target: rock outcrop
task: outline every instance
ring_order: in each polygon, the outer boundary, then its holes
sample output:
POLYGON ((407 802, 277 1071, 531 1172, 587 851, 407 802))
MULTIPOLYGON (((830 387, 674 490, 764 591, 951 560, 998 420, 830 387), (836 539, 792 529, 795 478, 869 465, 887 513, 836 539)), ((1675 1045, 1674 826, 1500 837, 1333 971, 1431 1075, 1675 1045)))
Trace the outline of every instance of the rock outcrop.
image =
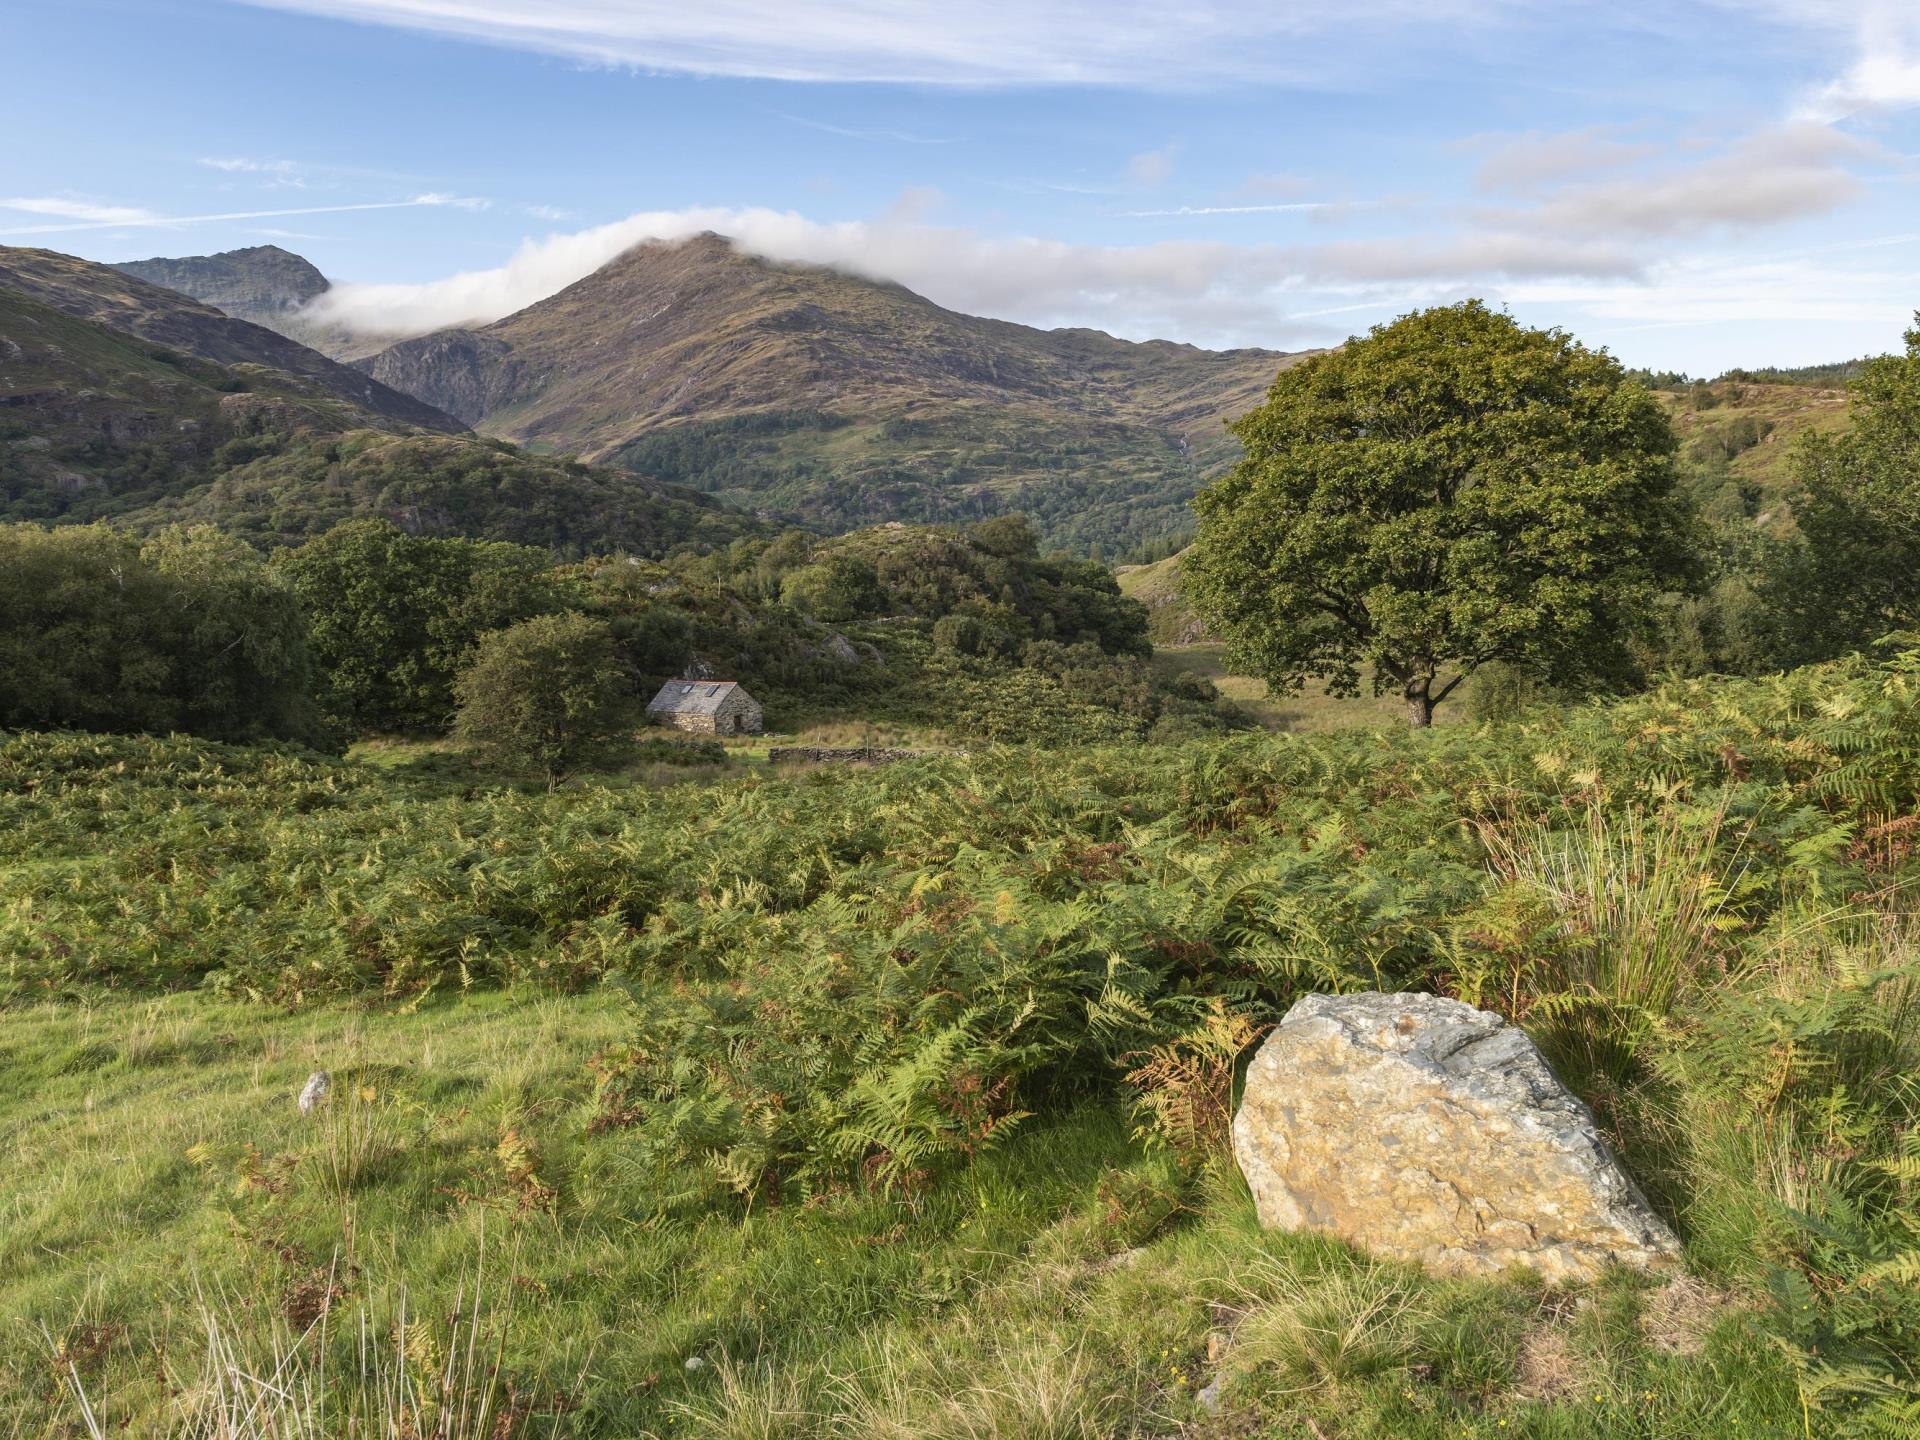
POLYGON ((1243 1103, 1233 1123, 1234 1150, 1265 1226, 1322 1231, 1386 1257, 1414 1260, 1440 1273, 1492 1275, 1518 1264, 1557 1282, 1592 1280, 1610 1263, 1656 1268, 1677 1262, 1680 1243, 1610 1154, 1587 1107, 1563 1086, 1526 1034, 1496 1015, 1441 997, 1410 994, 1309 995, 1296 1004, 1262 1046, 1248 1072, 1243 1103))

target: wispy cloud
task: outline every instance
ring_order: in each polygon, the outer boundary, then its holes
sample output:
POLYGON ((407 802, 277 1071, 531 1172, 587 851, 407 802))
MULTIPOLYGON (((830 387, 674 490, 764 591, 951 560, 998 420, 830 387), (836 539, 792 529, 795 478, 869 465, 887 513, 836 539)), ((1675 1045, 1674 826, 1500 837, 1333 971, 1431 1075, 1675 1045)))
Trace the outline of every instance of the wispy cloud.
POLYGON ((1490 225, 1573 239, 1601 236, 1648 239, 1680 237, 1725 230, 1746 231, 1829 213, 1859 194, 1865 184, 1857 172, 1889 158, 1875 146, 1826 126, 1801 121, 1742 136, 1698 159, 1557 186, 1521 205, 1483 212, 1482 220, 1490 225))
POLYGON ((1514 135, 1474 136, 1464 146, 1485 152, 1475 177, 1478 188, 1488 191, 1529 191, 1549 184, 1615 172, 1659 153, 1659 147, 1648 142, 1623 140, 1604 126, 1555 133, 1530 132, 1514 135))
POLYGON ((957 137, 939 137, 886 128, 858 128, 846 127, 781 111, 771 111, 770 113, 790 123, 839 137, 874 143, 892 143, 921 146, 943 146, 957 143, 957 137))
POLYGON ((1370 202, 1309 201, 1298 202, 1211 206, 1183 206, 1160 209, 1133 210, 1120 212, 1126 218, 1190 217, 1272 213, 1307 212, 1364 205, 1370 202))
POLYGON ((523 213, 535 218, 557 223, 574 217, 574 212, 560 207, 542 204, 532 204, 521 206, 523 213))
POLYGON ((201 224, 244 221, 314 215, 446 206, 470 209, 486 208, 488 200, 445 194, 422 194, 405 200, 187 215, 165 215, 124 207, 83 206, 73 202, 53 200, 0 200, 0 208, 65 217, 61 223, 0 227, 0 236, 64 233, 132 227, 145 228, 174 228, 201 224))
POLYGON ((227 173, 254 174, 281 177, 291 177, 298 168, 293 161, 282 159, 261 159, 246 157, 226 157, 202 156, 197 163, 202 166, 227 173))
MULTIPOLYGON (((1852 60, 1838 75, 1801 96, 1794 117, 1827 123, 1867 112, 1897 110, 1920 105, 1920 9, 1909 0, 1751 0, 1765 10, 1814 31, 1824 30, 1851 38, 1852 60)), ((1733 9, 1740 0, 1718 0, 1723 5, 1733 9)))
POLYGON ((1172 90, 1217 82, 1324 81, 1330 58, 1314 39, 1439 37, 1468 45, 1474 24, 1503 13, 1527 13, 1527 0, 1297 0, 1254 6, 1232 0, 1039 0, 1012 6, 1000 0, 864 0, 850 4, 811 0, 520 0, 247 0, 256 5, 413 29, 606 64, 702 75, 822 82, 890 82, 972 85, 1128 85, 1172 90))
MULTIPOLYGON (((135 207, 103 205, 87 201, 60 197, 23 197, 0 199, 0 208, 55 217, 68 221, 85 222, 82 226, 28 227, 46 229, 85 228, 151 223, 157 218, 151 211, 135 207)), ((28 233, 25 228, 1 233, 28 233)))

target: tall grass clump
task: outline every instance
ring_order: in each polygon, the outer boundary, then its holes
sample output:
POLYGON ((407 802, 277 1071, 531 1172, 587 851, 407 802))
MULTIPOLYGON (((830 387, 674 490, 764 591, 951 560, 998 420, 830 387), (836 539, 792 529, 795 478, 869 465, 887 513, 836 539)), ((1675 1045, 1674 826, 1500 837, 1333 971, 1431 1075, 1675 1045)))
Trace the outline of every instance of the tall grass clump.
POLYGON ((1270 1270, 1265 1303, 1242 1324, 1235 1341, 1234 1364, 1242 1368, 1270 1367, 1280 1378, 1283 1388, 1301 1391, 1320 1389, 1335 1392, 1407 1365, 1414 1353, 1417 1330, 1424 1317, 1419 1296, 1404 1278, 1380 1268, 1364 1267, 1305 1276, 1293 1270, 1270 1270))
POLYGON ((1707 808, 1675 803, 1613 811, 1591 798, 1572 825, 1556 826, 1546 817, 1480 825, 1496 886, 1459 926, 1469 943, 1453 952, 1461 961, 1455 985, 1465 999, 1499 1008, 1528 1026, 1572 1083, 1596 1096, 1629 1080, 1640 1058, 1677 1012, 1723 981, 1741 962, 1737 935, 1747 924, 1740 907, 1751 891, 1742 835, 1729 832, 1725 799, 1707 808))
MULTIPOLYGON (((404 1289, 396 1294, 391 1312, 381 1318, 364 1308, 336 1327, 332 1306, 303 1331, 263 1317, 259 1309, 202 1295, 197 1300, 198 1338, 183 1361, 175 1348, 156 1353, 171 1403, 155 1440, 493 1440, 520 1440, 535 1433, 557 1440, 567 1436, 570 1401, 518 1391, 504 1367, 511 1309, 486 1281, 484 1261, 456 1294, 451 1312, 438 1321, 415 1312, 404 1289)), ((76 1365, 58 1361, 55 1366, 68 1393, 73 1421, 89 1440, 106 1440, 120 1429, 105 1422, 76 1365)))
POLYGON ((1920 1052, 1920 945, 1907 918, 1855 909, 1825 914, 1782 930, 1743 985, 1720 987, 1657 1061, 1674 1100, 1669 1141, 1687 1178, 1683 1218, 1700 1259, 1746 1278, 1766 1295, 1763 1321, 1796 1368, 1809 1409, 1823 1412, 1837 1434, 1909 1435, 1920 1418, 1920 1052))

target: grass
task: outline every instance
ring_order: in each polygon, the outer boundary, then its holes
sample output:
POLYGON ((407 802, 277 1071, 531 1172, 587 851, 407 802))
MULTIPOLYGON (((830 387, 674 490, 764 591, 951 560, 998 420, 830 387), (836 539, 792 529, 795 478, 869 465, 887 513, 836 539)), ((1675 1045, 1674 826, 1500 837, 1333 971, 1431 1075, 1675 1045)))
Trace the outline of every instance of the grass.
POLYGON ((1175 747, 951 755, 871 772, 749 773, 707 792, 582 785, 554 796, 424 784, 402 772, 175 740, 15 737, 0 748, 0 934, 8 937, 0 1046, 0 1437, 36 1440, 100 1432, 207 1438, 193 1407, 252 1403, 229 1380, 286 1375, 296 1436, 309 1383, 393 1440, 392 1409, 501 1418, 519 1436, 1386 1437, 1898 1434, 1914 1412, 1920 1233, 1912 1144, 1920 1106, 1920 951, 1907 907, 1915 763, 1910 659, 1743 685, 1704 682, 1504 729, 1246 738, 1175 747), (1548 1291, 1533 1279, 1443 1280, 1308 1236, 1261 1231, 1219 1134, 1246 1039, 1303 988, 1430 986, 1501 1008, 1532 1028, 1686 1244, 1689 1275, 1548 1291), (294 1097, 314 1069, 332 1072, 332 1103, 302 1118, 294 1097))
MULTIPOLYGON (((1263 680, 1231 673, 1226 669, 1224 644, 1210 642, 1155 648, 1154 669, 1167 681, 1185 671, 1210 679, 1224 696, 1250 713, 1256 721, 1271 732, 1312 733, 1358 728, 1407 728, 1405 702, 1391 693, 1376 697, 1365 693, 1353 698, 1329 696, 1310 686, 1295 696, 1272 696, 1263 680)), ((1458 696, 1435 712, 1435 724, 1452 724, 1461 718, 1462 704, 1458 696)))
POLYGON ((382 1393, 340 1375, 432 1378, 472 1335, 476 1285, 490 1293, 482 1328, 526 1433, 590 1436, 1098 1436, 1213 1431, 1193 1396, 1209 1379, 1209 1338, 1229 1324, 1239 1337, 1225 1353, 1235 1412, 1283 1435, 1304 1415, 1351 1435, 1698 1435, 1717 1405, 1756 1434, 1779 1433, 1793 1393, 1784 1359, 1724 1315, 1699 1356, 1667 1357, 1636 1336, 1647 1288, 1626 1278, 1600 1291, 1613 1321, 1568 1332, 1584 1393, 1541 1403, 1505 1383, 1545 1298, 1531 1286, 1466 1286, 1378 1268, 1326 1241, 1259 1231, 1239 1183, 1218 1173, 1195 1184, 1130 1140, 1125 1116, 1093 1106, 1037 1124, 945 1186, 909 1200, 847 1192, 775 1209, 673 1214, 624 1162, 624 1135, 592 1127, 589 1057, 625 1032, 624 1008, 610 993, 560 998, 491 993, 395 1013, 341 1005, 286 1015, 189 994, 0 1012, 0 1135, 12 1160, 0 1185, 0 1435, 81 1435, 81 1388, 105 1432, 157 1433, 172 1412, 157 1360, 190 1377, 223 1351, 308 1379, 325 1348, 344 1409, 382 1393), (341 1188, 310 1164, 333 1143, 292 1101, 312 1068, 334 1069, 336 1097, 377 1079, 393 1110, 383 1160, 341 1188), (501 1161, 506 1133, 523 1136, 532 1175, 501 1161), (325 1317, 327 1332, 290 1361, 293 1340, 325 1317))

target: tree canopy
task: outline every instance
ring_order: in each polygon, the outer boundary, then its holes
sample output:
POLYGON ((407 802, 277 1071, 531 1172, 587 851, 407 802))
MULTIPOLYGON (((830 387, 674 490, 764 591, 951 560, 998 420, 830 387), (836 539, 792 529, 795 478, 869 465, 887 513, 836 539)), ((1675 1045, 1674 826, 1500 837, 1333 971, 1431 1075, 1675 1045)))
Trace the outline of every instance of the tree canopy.
POLYGON ((317 739, 315 715, 309 700, 310 663, 300 611, 291 589, 245 543, 205 528, 166 530, 146 541, 103 525, 49 528, 0 524, 0 726, 192 733, 227 740, 317 739))
POLYGON ((619 661, 612 631, 604 622, 576 612, 537 616, 480 637, 471 661, 457 677, 454 735, 509 764, 541 769, 551 785, 613 739, 632 730, 631 679, 619 661))
POLYGON ((1766 626, 1778 661, 1791 665, 1833 657, 1920 622, 1920 463, 1920 313, 1906 334, 1906 354, 1866 361, 1853 385, 1849 427, 1835 434, 1809 433, 1794 456, 1798 490, 1793 505, 1798 538, 1785 546, 1761 584, 1766 626))
POLYGON ((360 731, 440 731, 453 717, 453 680, 482 633, 564 607, 568 595, 546 552, 518 545, 409 534, 385 520, 350 521, 276 558, 276 566, 290 579, 308 614, 311 648, 321 676, 323 705, 339 722, 360 731))
POLYGON ((1471 301, 1409 315, 1280 374, 1263 405, 1234 425, 1247 457, 1195 501, 1201 528, 1183 569, 1195 606, 1227 641, 1235 664, 1286 694, 1317 678, 1335 695, 1393 688, 1405 698, 1411 723, 1421 726, 1468 675, 1489 661, 1508 661, 1557 684, 1587 685, 1622 673, 1662 594, 1695 583, 1694 520, 1675 490, 1674 438, 1660 406, 1609 356, 1471 301))

